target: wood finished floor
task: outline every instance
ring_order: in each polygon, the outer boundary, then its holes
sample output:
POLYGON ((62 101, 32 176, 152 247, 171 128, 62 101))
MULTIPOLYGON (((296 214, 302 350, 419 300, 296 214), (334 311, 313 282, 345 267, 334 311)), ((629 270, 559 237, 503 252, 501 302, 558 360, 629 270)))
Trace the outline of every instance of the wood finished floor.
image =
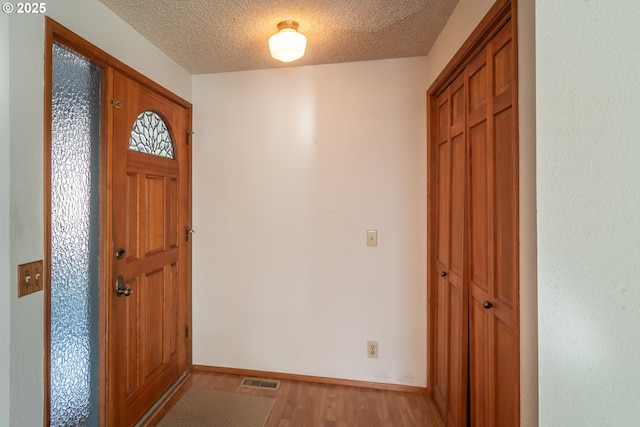
POLYGON ((364 388, 321 384, 287 380, 281 380, 279 391, 255 389, 239 386, 243 376, 239 375, 202 372, 195 372, 192 376, 171 399, 167 405, 149 422, 148 427, 155 426, 186 391, 190 387, 195 387, 258 395, 277 399, 265 427, 444 427, 434 403, 423 394, 376 390, 364 388))

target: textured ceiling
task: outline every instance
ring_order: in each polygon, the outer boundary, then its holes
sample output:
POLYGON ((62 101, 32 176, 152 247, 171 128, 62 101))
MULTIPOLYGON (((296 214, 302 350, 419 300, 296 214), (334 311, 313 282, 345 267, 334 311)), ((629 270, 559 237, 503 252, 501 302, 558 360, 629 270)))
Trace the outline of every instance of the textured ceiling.
POLYGON ((192 74, 198 74, 335 63, 418 56, 427 54, 459 0, 182 0, 100 0, 141 34, 192 74), (305 57, 285 65, 269 55, 268 38, 277 31, 277 23, 289 19, 299 22, 299 29, 308 39, 305 57))

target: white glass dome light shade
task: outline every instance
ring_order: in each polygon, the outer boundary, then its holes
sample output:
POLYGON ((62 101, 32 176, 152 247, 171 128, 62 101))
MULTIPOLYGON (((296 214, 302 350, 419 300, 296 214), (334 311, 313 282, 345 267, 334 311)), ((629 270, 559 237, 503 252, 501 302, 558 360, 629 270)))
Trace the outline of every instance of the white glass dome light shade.
POLYGON ((279 32, 271 36, 269 40, 269 45, 271 54, 274 58, 283 62, 290 62, 301 58, 304 54, 307 42, 306 37, 302 34, 297 32, 298 23, 294 21, 285 21, 278 24, 279 32))

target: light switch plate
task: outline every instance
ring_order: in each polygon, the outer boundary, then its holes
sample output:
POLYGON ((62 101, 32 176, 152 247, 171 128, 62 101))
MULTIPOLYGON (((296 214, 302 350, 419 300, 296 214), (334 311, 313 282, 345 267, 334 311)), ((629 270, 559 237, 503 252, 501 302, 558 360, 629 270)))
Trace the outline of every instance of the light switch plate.
POLYGON ((42 290, 44 282, 43 269, 43 260, 39 260, 34 262, 18 265, 18 297, 21 297, 42 290))
POLYGON ((367 246, 377 246, 377 230, 367 230, 367 246))

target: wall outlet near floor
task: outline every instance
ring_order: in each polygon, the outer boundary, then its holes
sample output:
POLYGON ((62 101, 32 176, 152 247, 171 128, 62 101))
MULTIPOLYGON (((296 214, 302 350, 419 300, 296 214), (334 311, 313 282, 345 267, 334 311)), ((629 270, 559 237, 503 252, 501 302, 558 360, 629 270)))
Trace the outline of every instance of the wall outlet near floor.
POLYGON ((367 344, 367 357, 370 358, 378 358, 378 342, 376 341, 368 341, 367 344))

